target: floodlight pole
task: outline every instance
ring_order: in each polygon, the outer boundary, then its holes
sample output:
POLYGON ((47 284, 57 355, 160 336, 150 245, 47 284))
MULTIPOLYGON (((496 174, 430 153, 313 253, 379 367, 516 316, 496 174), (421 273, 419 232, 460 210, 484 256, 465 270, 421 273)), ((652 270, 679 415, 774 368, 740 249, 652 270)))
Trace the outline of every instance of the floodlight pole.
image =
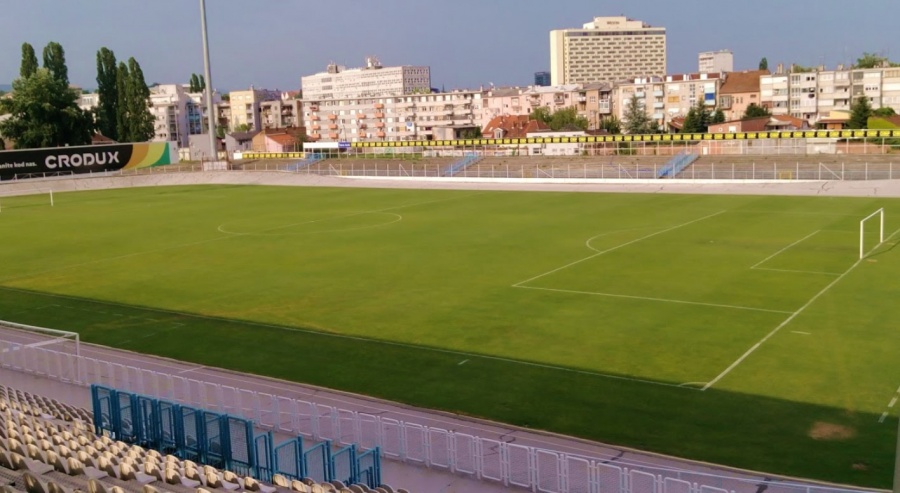
POLYGON ((212 84, 206 18, 205 0, 199 0, 201 15, 202 42, 203 50, 205 79, 206 83, 205 92, 205 96, 208 115, 208 128, 210 151, 212 156, 211 161, 213 162, 218 161, 218 157, 215 133, 215 122, 212 92, 213 82, 212 84))

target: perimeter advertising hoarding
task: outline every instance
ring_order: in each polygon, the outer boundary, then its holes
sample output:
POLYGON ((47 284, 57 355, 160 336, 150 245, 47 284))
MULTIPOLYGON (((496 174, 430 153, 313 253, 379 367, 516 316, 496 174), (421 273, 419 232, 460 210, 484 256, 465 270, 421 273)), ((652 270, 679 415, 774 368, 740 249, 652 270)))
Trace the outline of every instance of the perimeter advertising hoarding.
POLYGON ((153 143, 122 144, 32 149, 26 150, 0 151, 0 180, 66 174, 94 173, 144 168, 177 163, 178 155, 170 142, 155 142, 153 143))

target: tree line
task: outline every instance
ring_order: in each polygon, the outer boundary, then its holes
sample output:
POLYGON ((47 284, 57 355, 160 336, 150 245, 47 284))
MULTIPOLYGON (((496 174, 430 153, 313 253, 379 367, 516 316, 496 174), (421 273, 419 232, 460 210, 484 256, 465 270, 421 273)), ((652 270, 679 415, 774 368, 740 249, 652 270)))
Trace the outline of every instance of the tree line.
POLYGON ((59 43, 51 42, 42 50, 43 66, 39 66, 37 55, 32 45, 23 42, 19 76, 12 84, 12 95, 0 101, 0 114, 10 114, 9 118, 0 123, 0 135, 12 141, 16 149, 86 145, 90 144, 95 133, 99 133, 113 140, 121 142, 143 142, 152 139, 155 134, 153 116, 150 111, 150 94, 139 63, 132 57, 126 62, 117 62, 114 52, 103 46, 97 53, 98 105, 91 111, 81 109, 78 104, 81 93, 70 85, 64 49, 59 43))

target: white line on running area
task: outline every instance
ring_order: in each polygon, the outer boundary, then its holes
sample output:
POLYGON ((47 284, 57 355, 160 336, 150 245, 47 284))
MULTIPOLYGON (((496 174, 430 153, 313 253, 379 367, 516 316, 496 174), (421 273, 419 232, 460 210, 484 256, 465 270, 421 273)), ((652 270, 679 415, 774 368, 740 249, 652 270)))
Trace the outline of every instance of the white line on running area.
POLYGON ((763 264, 782 253, 794 246, 819 233, 822 230, 817 230, 812 233, 799 240, 796 241, 774 253, 751 267, 752 270, 763 264))
POLYGON ((658 302, 692 305, 721 308, 782 314, 788 314, 793 313, 788 311, 749 307, 733 305, 709 303, 670 299, 619 294, 596 292, 572 290, 541 287, 527 286, 512 286, 516 288, 548 291, 553 292, 588 295, 629 299, 658 302))
POLYGON ((515 284, 511 287, 523 287, 522 285, 568 268, 599 256, 647 239, 654 237, 667 232, 687 226, 703 220, 717 216, 726 212, 726 209, 718 212, 687 222, 656 232, 598 252, 589 256, 554 269, 515 284))
MULTIPOLYGON (((839 282, 857 267, 865 259, 859 259, 841 275, 826 286, 821 290, 774 329, 756 343, 722 372, 701 389, 704 391, 711 387, 728 374, 754 352, 764 343, 772 337, 792 321, 807 308, 839 282)), ((892 239, 900 230, 899 228, 889 236, 885 241, 892 239)))

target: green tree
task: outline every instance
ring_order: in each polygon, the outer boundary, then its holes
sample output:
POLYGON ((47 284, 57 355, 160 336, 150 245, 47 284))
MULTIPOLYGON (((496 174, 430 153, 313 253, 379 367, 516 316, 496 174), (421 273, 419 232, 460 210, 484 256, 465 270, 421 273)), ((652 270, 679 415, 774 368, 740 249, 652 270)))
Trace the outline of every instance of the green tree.
POLYGON ((600 123, 600 128, 604 130, 610 134, 617 134, 621 133, 621 122, 615 115, 611 115, 602 119, 600 123))
POLYGON ((123 62, 119 62, 116 71, 116 86, 117 102, 116 125, 116 134, 119 141, 127 142, 130 135, 130 122, 128 114, 128 93, 129 75, 127 65, 123 62))
POLYGON ((656 120, 650 120, 649 125, 648 123, 647 133, 653 134, 657 134, 662 133, 662 129, 658 121, 656 120))
POLYGON ((28 77, 16 79, 13 83, 13 97, 0 100, 0 112, 12 115, 0 124, 0 134, 14 141, 16 149, 85 145, 90 144, 93 127, 90 114, 80 109, 77 104, 79 95, 51 71, 42 67, 28 77))
POLYGON ((848 127, 852 129, 866 129, 868 126, 868 120, 872 115, 872 109, 868 97, 864 96, 860 96, 851 106, 851 114, 848 123, 848 127))
POLYGON ((745 120, 753 118, 763 117, 771 115, 768 109, 764 107, 760 106, 755 103, 751 103, 747 108, 741 120, 745 120))
POLYGON ((698 132, 707 132, 712 119, 712 115, 709 109, 706 105, 704 99, 698 99, 695 111, 697 116, 699 127, 698 132))
POLYGON ((759 63, 759 67, 758 65, 759 70, 768 70, 768 61, 766 57, 763 57, 759 63))
POLYGON ((872 116, 881 117, 888 117, 895 116, 896 114, 895 110, 891 107, 882 107, 872 111, 872 116))
POLYGON ((588 122, 586 118, 579 116, 575 108, 571 107, 558 110, 551 115, 548 124, 551 129, 555 131, 573 127, 582 130, 586 130, 588 127, 588 122))
POLYGON ((154 125, 154 118, 150 111, 150 92, 145 80, 142 70, 138 62, 133 57, 128 59, 127 100, 127 113, 129 121, 129 132, 127 142, 145 142, 150 140, 155 136, 154 125))
POLYGON ((189 92, 194 93, 199 92, 199 80, 196 73, 192 73, 189 82, 189 92))
POLYGON ((710 121, 711 124, 720 124, 725 122, 726 118, 724 113, 721 109, 717 109, 713 114, 710 121))
POLYGON ((700 133, 706 130, 701 128, 701 122, 697 113, 696 107, 691 107, 685 117, 682 127, 682 133, 700 133))
POLYGON ((69 86, 68 70, 66 64, 64 48, 58 42, 50 42, 45 47, 43 51, 43 67, 49 71, 53 77, 60 81, 67 87, 69 86))
POLYGON ((23 43, 22 48, 22 59, 20 67, 20 77, 25 78, 29 77, 37 71, 39 67, 37 58, 33 46, 28 43, 23 43))
POLYGON ((199 91, 197 92, 204 92, 206 88, 206 84, 204 76, 202 74, 198 76, 198 87, 199 91))
POLYGON ((119 137, 117 130, 119 110, 118 73, 116 58, 113 52, 104 46, 97 52, 97 75, 96 80, 98 85, 99 103, 95 110, 97 130, 103 135, 117 141, 119 137))
POLYGON ((893 63, 886 57, 878 55, 874 53, 864 52, 862 56, 858 58, 854 68, 866 69, 877 68, 885 65, 892 66, 898 66, 898 63, 893 63))
POLYGON ((638 134, 647 133, 650 119, 645 112, 644 106, 634 94, 626 105, 625 112, 623 116, 624 130, 629 134, 638 134))
POLYGON ((217 138, 222 139, 226 138, 226 128, 223 126, 217 126, 216 129, 216 134, 217 138))
POLYGON ((461 131, 460 136, 461 139, 477 139, 482 138, 482 133, 481 129, 476 127, 471 129, 465 129, 461 131))
POLYGON ((552 115, 550 109, 546 107, 541 106, 534 109, 530 114, 529 118, 549 125, 552 115))

